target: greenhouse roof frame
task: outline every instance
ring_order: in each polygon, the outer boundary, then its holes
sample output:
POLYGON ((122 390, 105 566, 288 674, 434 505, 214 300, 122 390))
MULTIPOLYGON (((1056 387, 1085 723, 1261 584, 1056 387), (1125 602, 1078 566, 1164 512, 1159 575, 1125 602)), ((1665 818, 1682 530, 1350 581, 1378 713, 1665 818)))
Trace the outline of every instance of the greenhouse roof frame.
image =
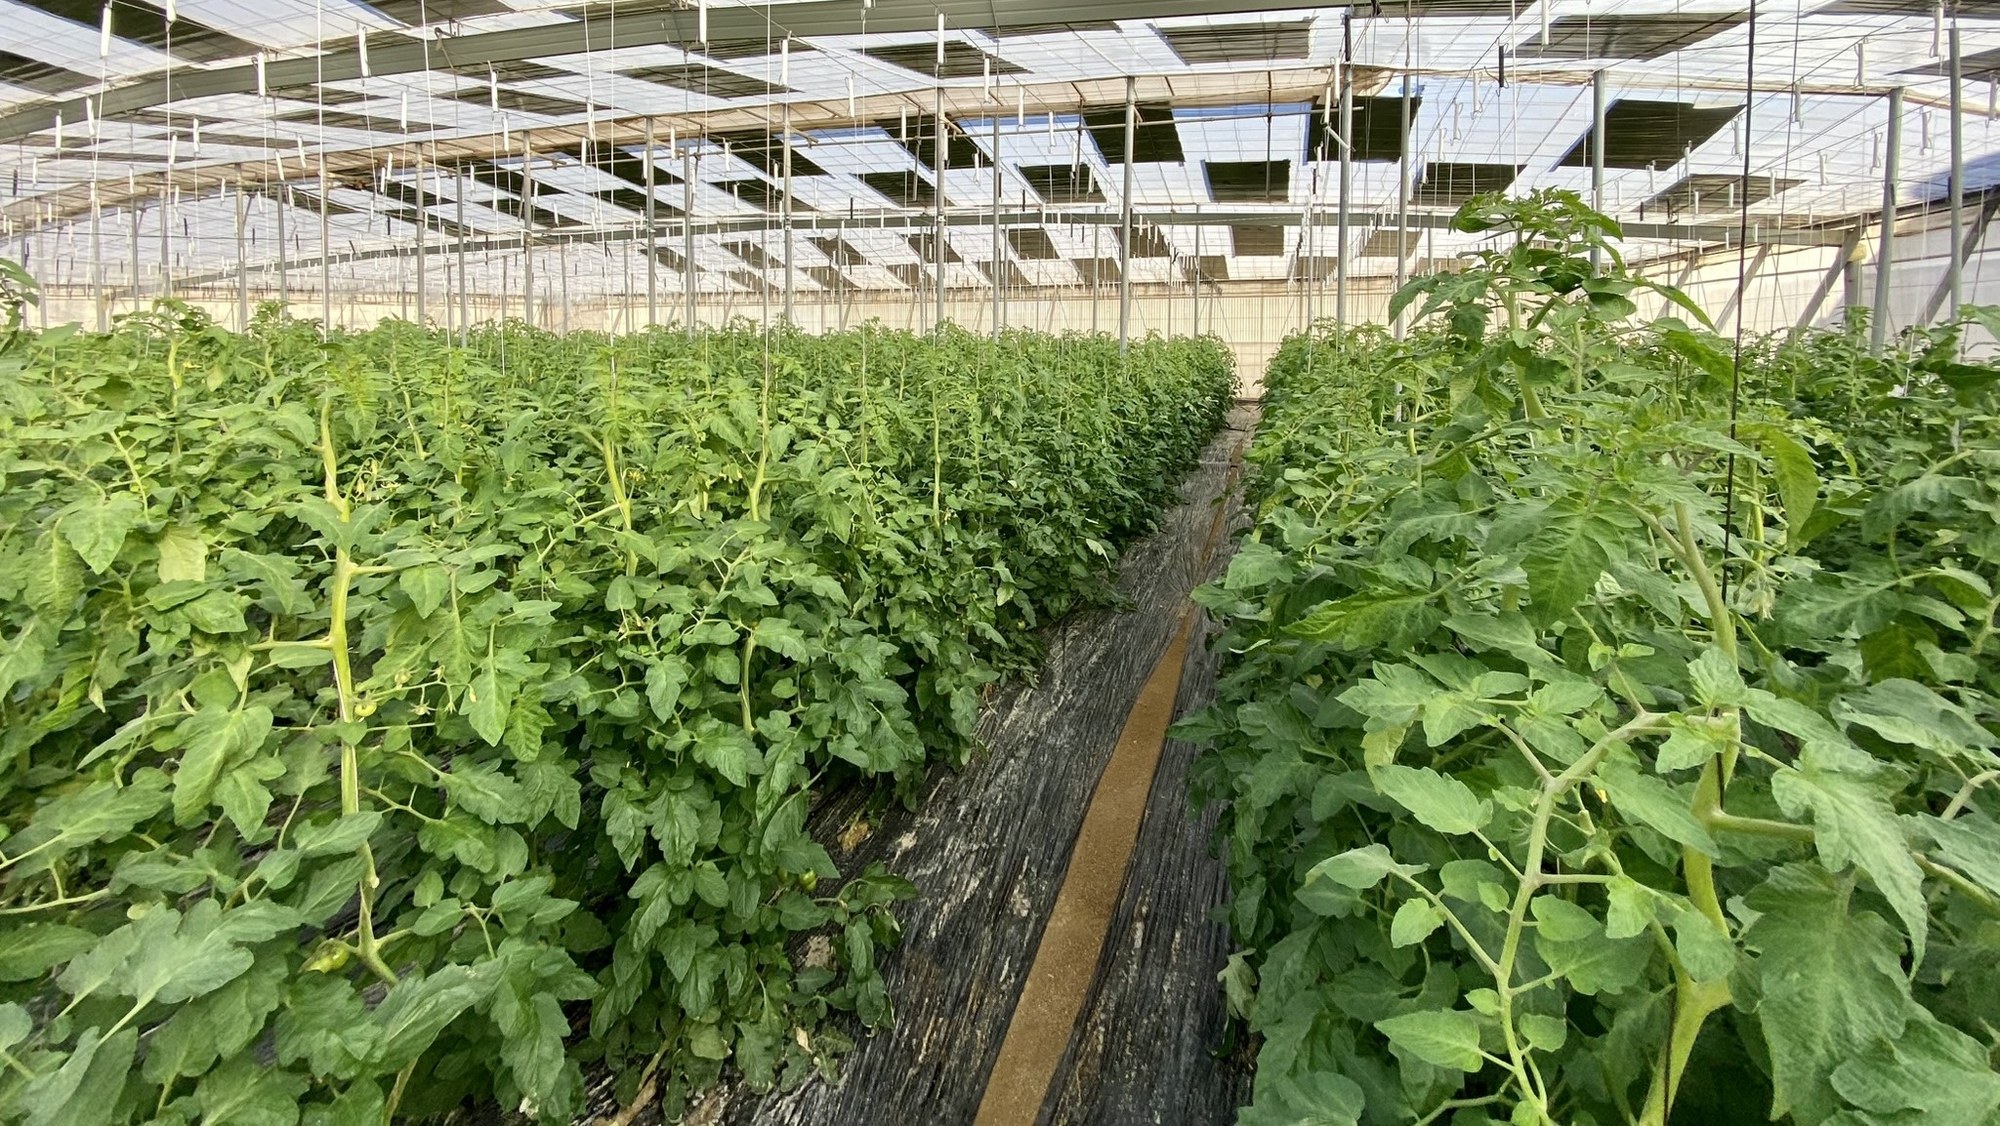
MULTIPOLYGON (((696 237, 776 240, 781 231, 994 226, 1009 238, 960 250, 973 265, 1001 254, 1045 284, 1070 284, 1101 251, 1063 239, 1060 229, 1115 221, 1129 167, 1136 215, 1165 230, 1172 258, 1193 257, 1196 227, 1279 226, 1287 255, 1231 261, 1231 278, 1294 278, 1301 258, 1352 259, 1361 274, 1402 268, 1376 234, 1402 214, 1448 255, 1479 241, 1441 228, 1451 207, 1490 176, 1512 193, 1556 185, 1589 192, 1585 159, 1591 82, 1608 71, 1612 103, 1673 102, 1704 122, 1675 157, 1666 146, 1606 178, 1605 208, 1622 219, 1638 257, 1735 240, 1736 185, 1747 145, 1754 170, 1747 217, 1749 240, 1830 246, 1878 211, 1884 91, 1903 89, 1905 123, 1904 200, 1943 197, 1931 116, 1951 98, 1933 50, 1942 22, 1909 13, 1822 14, 1839 4, 1759 8, 1760 43, 1784 45, 1761 78, 1742 79, 1746 0, 1448 1, 1307 10, 1268 0, 1115 0, 1082 16, 1048 3, 894 0, 691 6, 636 0, 564 8, 539 0, 383 7, 350 0, 178 0, 184 22, 260 48, 255 57, 179 62, 171 33, 130 41, 77 25, 60 31, 40 0, 0 0, 0 22, 17 11, 40 54, 0 68, 0 171, 0 254, 37 255, 57 283, 114 274, 135 292, 272 264, 278 206, 289 212, 290 265, 390 263, 410 254, 417 226, 486 258, 578 242, 608 245, 682 236, 691 195, 696 237), (1331 132, 1333 91, 1346 82, 1399 141, 1398 103, 1411 88, 1410 169, 1377 159, 1358 133, 1345 246, 1331 246, 1338 145, 1312 141, 1331 132), (1120 161, 1127 88, 1146 110, 1135 165, 1120 161), (1268 173, 1238 204, 1214 195, 1230 166, 1268 173), (933 169, 920 123, 941 114, 949 129, 947 169, 933 169), (1014 233, 1038 228, 1058 258, 1027 258, 1014 249, 1014 233), (99 77, 62 91, 36 67, 82 77, 94 52, 99 77), (247 213, 249 265, 232 258, 237 213, 247 213), (710 74, 742 80, 705 94, 691 88, 710 74), (267 7, 292 13, 287 25, 249 18, 267 7), (942 77, 922 72, 931 51, 947 54, 942 77), (1454 187, 1450 169, 1486 169, 1454 187)), ((885 266, 835 263, 812 246, 740 256, 715 241, 720 261, 694 256, 700 289, 736 276, 833 270, 862 287, 898 288, 885 266)), ((1975 192, 2000 181, 2000 148, 1981 135, 1964 185, 1975 192)), ((2000 50, 2000 19, 1959 18, 1969 58, 2000 50)), ((1992 81, 1967 113, 1991 123, 1992 81)))

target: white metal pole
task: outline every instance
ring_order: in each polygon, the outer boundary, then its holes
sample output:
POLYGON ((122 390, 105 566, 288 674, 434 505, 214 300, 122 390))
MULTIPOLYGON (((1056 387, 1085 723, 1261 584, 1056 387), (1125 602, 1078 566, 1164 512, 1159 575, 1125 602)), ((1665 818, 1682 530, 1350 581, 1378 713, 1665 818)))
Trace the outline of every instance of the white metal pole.
MULTIPOLYGON (((1603 196, 1606 120, 1608 97, 1608 77, 1606 71, 1601 69, 1593 73, 1592 86, 1592 107, 1593 117, 1591 155, 1591 207, 1601 213, 1604 208, 1603 196)), ((1590 251, 1590 261, 1593 273, 1601 269, 1601 249, 1593 245, 1590 251)))
POLYGON ((237 292, 238 332, 246 330, 249 322, 249 290, 247 256, 245 244, 248 206, 248 196, 243 184, 239 179, 236 195, 235 249, 237 261, 237 292))
POLYGON ((1956 318, 1963 305, 1962 276, 1963 266, 1957 242, 1964 232, 1963 212, 1964 145, 1962 111, 1962 58, 1958 23, 1955 15, 1949 28, 1950 112, 1950 156, 1949 199, 1951 243, 1948 259, 1950 298, 1949 318, 1956 318))
POLYGON ((1897 204, 1897 186, 1904 91, 1902 87, 1894 87, 1888 93, 1888 119, 1884 153, 1881 229, 1878 248, 1870 342, 1871 354, 1880 355, 1886 340, 1893 269, 1893 250, 1897 204))
POLYGON ((658 322, 658 261, 655 153, 656 144, 655 121, 649 116, 645 128, 645 174, 644 185, 647 197, 645 213, 646 233, 646 251, 647 323, 650 328, 658 322))
POLYGON ((1132 214, 1134 157, 1136 148, 1136 77, 1128 75, 1126 79, 1126 96, 1120 229, 1119 351, 1123 356, 1129 348, 1130 322, 1132 214))
POLYGON ((695 244, 693 222, 695 207, 696 157, 690 148, 684 155, 683 175, 684 179, 683 262, 686 332, 690 341, 695 337, 697 313, 697 281, 698 271, 695 258, 695 244))
POLYGON ((1351 66, 1344 66, 1340 96, 1340 128, 1341 147, 1339 165, 1339 188, 1336 259, 1336 323, 1344 327, 1348 323, 1347 298, 1347 251, 1350 233, 1350 202, 1352 171, 1353 108, 1351 66))

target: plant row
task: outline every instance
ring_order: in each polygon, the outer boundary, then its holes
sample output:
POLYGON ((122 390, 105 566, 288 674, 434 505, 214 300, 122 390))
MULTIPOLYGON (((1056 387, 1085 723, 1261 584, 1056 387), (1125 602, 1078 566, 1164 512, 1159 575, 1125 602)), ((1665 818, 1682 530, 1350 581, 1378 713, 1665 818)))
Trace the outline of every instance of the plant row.
POLYGON ((1465 271, 1416 280, 1394 302, 1416 314, 1409 338, 1326 328, 1288 341, 1272 365, 1263 423, 1250 453, 1256 521, 1223 579, 1197 595, 1223 628, 1218 702, 1179 730, 1210 745, 1195 769, 1197 795, 1219 804, 1237 941, 1223 984, 1256 1044, 1255 1098, 1242 1123, 1908 1123, 1981 1125, 2000 1113, 2000 666, 1993 651, 2000 568, 2000 369, 1959 360, 1962 325, 1919 333, 1878 359, 1852 330, 1749 344, 1740 362, 1680 293, 1632 275, 1617 257, 1615 224, 1564 193, 1469 202, 1453 222, 1488 237, 1465 271), (1664 297, 1688 317, 1638 321, 1636 296, 1664 297))
POLYGON ((1105 593, 1119 547, 1149 526, 1220 421, 1232 387, 1228 357, 1214 341, 1143 341, 1125 358, 1103 337, 912 335, 870 327, 819 338, 778 330, 555 337, 515 324, 474 332, 464 345, 407 323, 332 334, 268 311, 243 335, 168 303, 105 334, 0 334, 0 1119, 36 1123, 355 1123, 418 1119, 473 1101, 560 1123, 581 1109, 584 1067, 618 1074, 617 1097, 656 1088, 669 1113, 728 1069, 756 1087, 801 1082, 847 1045, 829 1011, 879 1025, 892 1010, 875 960, 899 935, 889 907, 914 889, 879 868, 843 875, 806 820, 826 787, 877 780, 910 796, 929 762, 965 759, 985 686, 1035 659, 1037 626, 1105 593))

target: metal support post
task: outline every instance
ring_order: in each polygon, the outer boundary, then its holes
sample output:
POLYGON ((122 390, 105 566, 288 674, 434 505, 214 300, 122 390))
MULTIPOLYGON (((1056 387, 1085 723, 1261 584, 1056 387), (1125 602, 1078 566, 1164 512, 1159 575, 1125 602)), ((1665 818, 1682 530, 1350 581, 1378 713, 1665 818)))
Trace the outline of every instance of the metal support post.
POLYGON ((944 109, 942 82, 935 89, 935 131, 934 168, 935 178, 933 252, 935 275, 936 328, 942 329, 945 319, 945 293, 946 285, 944 212, 946 197, 946 173, 949 162, 949 139, 944 109))
POLYGON ((1196 337, 1200 336, 1200 299, 1203 276, 1201 250, 1201 227, 1196 225, 1194 235, 1194 251, 1193 268, 1191 272, 1192 288, 1191 317, 1191 326, 1190 335, 1196 337))
POLYGON ((416 280, 415 301, 416 323, 427 327, 426 301, 427 297, 427 228, 428 224, 427 199, 424 182, 423 164, 419 161, 414 164, 414 178, 417 197, 416 206, 415 267, 416 280))
POLYGON ((235 250, 237 262, 237 290, 238 332, 246 330, 249 323, 249 289, 247 256, 245 242, 248 217, 248 195, 242 182, 238 181, 236 195, 235 250))
POLYGON ((458 280, 458 313, 460 342, 463 347, 469 342, 469 308, 466 243, 465 200, 467 181, 464 166, 460 164, 455 176, 456 214, 457 231, 455 252, 458 280))
POLYGON ((782 200, 784 247, 784 281, 783 318, 788 325, 793 322, 795 281, 794 266, 795 244, 793 222, 793 144, 791 128, 791 110, 789 103, 785 106, 783 125, 784 130, 782 176, 783 195, 782 200))
POLYGON ((645 246, 646 259, 647 323, 649 328, 658 323, 658 261, 656 179, 655 163, 656 151, 655 122, 650 116, 645 124, 645 174, 644 185, 647 198, 644 218, 647 232, 645 246))
POLYGON ((685 330, 690 340, 695 337, 697 313, 697 284, 698 270, 695 257, 694 218, 695 207, 696 157, 690 149, 683 156, 684 195, 683 248, 683 268, 685 299, 685 330))
POLYGON ((1839 247, 1833 260, 1824 274, 1816 290, 1787 336, 1788 341, 1796 338, 1809 328, 1818 315, 1835 282, 1847 271, 1848 262, 1853 256, 1859 242, 1859 227, 1849 232, 1847 241, 1839 247))
POLYGON ((90 204, 91 213, 90 234, 95 285, 96 328, 99 333, 108 332, 107 278, 103 259, 101 234, 102 218, 102 207, 97 187, 95 183, 91 184, 90 204))
MULTIPOLYGON (((1412 191, 1411 176, 1412 155, 1410 151, 1412 114, 1413 75, 1407 68, 1403 76, 1400 107, 1399 154, 1395 288, 1399 292, 1408 280, 1408 203, 1412 191)), ((1395 317, 1393 328, 1395 337, 1400 340, 1403 335, 1403 316, 1395 317)), ((1413 25, 1406 23, 1406 63, 1409 55, 1408 43, 1413 25)))
POLYGON ((1335 305, 1336 323, 1344 328, 1348 323, 1347 294, 1347 254, 1350 232, 1350 205, 1352 170, 1353 107, 1351 65, 1343 66, 1339 110, 1340 153, 1339 158, 1339 193, 1337 213, 1337 228, 1335 305))
POLYGON ((275 199, 277 210, 276 235, 278 246, 276 263, 277 269, 277 294, 281 310, 289 310, 288 277, 288 258, 287 215, 289 211, 289 187, 281 181, 275 199))
POLYGON ((162 183, 160 191, 160 205, 159 209, 160 229, 159 251, 160 257, 160 284, 159 297, 172 298, 170 223, 172 208, 172 184, 162 183))
MULTIPOLYGON (((1597 70, 1592 76, 1591 189, 1591 208, 1603 212, 1606 116, 1608 101, 1608 75, 1606 70, 1597 70)), ((1589 256, 1593 274, 1601 269, 1602 249, 1593 245, 1589 256)))
POLYGON ((141 211, 139 199, 135 194, 129 202, 130 235, 129 240, 129 268, 134 314, 143 310, 143 290, 140 280, 141 258, 140 242, 141 234, 141 211))
POLYGON ((992 335, 997 341, 1001 331, 1003 256, 999 210, 1001 183, 1000 150, 1000 115, 996 112, 991 121, 989 161, 991 165, 992 197, 992 258, 991 262, 992 282, 992 335))
POLYGON ((1131 283, 1131 254, 1134 159, 1136 148, 1136 77, 1128 75, 1126 79, 1126 113, 1125 117, 1120 232, 1119 351, 1123 356, 1129 348, 1131 283))
MULTIPOLYGON (((1954 233, 1964 231, 1963 218, 1964 146, 1962 92, 1962 56, 1958 20, 1954 14, 1949 31, 1950 123, 1949 128, 1950 151, 1949 196, 1950 226, 1954 233)), ((1961 256, 1954 252, 1949 261, 1947 276, 1950 302, 1949 316, 1955 318, 1964 304, 1962 282, 1963 263, 1961 256)))
POLYGON ((522 198, 523 320, 531 326, 536 325, 536 312, 533 261, 533 220, 535 189, 532 164, 533 158, 532 148, 524 145, 524 159, 522 167, 523 194, 522 198))
POLYGON ((1888 120, 1884 152, 1881 230, 1877 253, 1874 301, 1870 340, 1871 355, 1880 355, 1884 347, 1887 332, 1893 270, 1893 256, 1897 201, 1897 187, 1904 91, 1901 86, 1890 90, 1888 96, 1888 120))
POLYGON ((1989 194, 1969 228, 1954 226, 1948 273, 1928 300, 1919 323, 1928 325, 1938 317, 1965 264, 1980 245, 1987 230, 2000 210, 2000 193, 1989 194))
POLYGON ((321 328, 323 333, 331 334, 331 302, 330 269, 331 260, 329 210, 329 182, 325 156, 322 151, 320 160, 318 193, 320 206, 319 211, 320 260, 319 276, 321 295, 321 328))

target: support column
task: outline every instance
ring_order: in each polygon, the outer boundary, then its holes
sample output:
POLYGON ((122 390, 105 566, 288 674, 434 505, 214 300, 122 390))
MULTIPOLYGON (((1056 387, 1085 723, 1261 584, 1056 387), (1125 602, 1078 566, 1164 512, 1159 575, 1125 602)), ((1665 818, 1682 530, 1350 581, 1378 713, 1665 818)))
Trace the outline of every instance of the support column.
POLYGON ((160 222, 160 280, 159 297, 171 299, 172 289, 170 228, 172 192, 172 183, 163 182, 161 186, 159 214, 160 222))
POLYGON ((1897 199, 1897 186, 1904 92, 1901 86, 1890 90, 1888 96, 1888 120, 1884 152, 1881 230, 1878 244, 1873 313, 1870 331, 1870 354, 1881 355, 1886 340, 1893 269, 1893 257, 1897 199))
POLYGON ((1938 317, 1963 266, 1980 245, 1987 230, 2000 210, 2000 194, 1989 194, 1972 223, 1967 227, 1954 227, 1949 254, 1948 272, 1926 303, 1919 323, 1928 325, 1938 317))
POLYGON ((691 149, 683 154, 684 206, 683 233, 684 237, 683 262, 685 301, 685 330, 690 341, 695 337, 697 313, 697 282, 698 270, 695 258, 693 221, 695 208, 696 158, 691 149))
POLYGON ((1122 357, 1129 349, 1131 281, 1131 241, 1132 233, 1134 156, 1136 149, 1136 77, 1127 76, 1121 204, 1120 235, 1119 349, 1122 357))
POLYGON ((321 315, 322 333, 330 335, 332 330, 331 315, 330 265, 329 182, 324 152, 320 156, 319 181, 319 232, 321 244, 320 250, 319 277, 321 292, 321 315))
POLYGON ((1817 317, 1836 280, 1845 274, 1859 242, 1859 227, 1850 231, 1845 241, 1837 249, 1836 255, 1787 337, 1788 341, 1797 337, 1808 329, 1817 317))
POLYGON ((782 212, 784 252, 784 280, 783 317, 788 326, 794 321, 795 268, 794 264, 795 246, 792 193, 793 189, 793 144, 791 128, 791 108, 787 102, 783 117, 782 212))
MULTIPOLYGON (((1606 115, 1608 100, 1608 78, 1606 70, 1598 70, 1592 76, 1592 93, 1591 196, 1591 209, 1603 213, 1606 115)), ((1601 249, 1593 245, 1590 251, 1590 260, 1593 273, 1601 269, 1601 249)))
MULTIPOLYGON (((1399 292, 1408 281, 1408 205, 1413 186, 1411 182, 1411 142, 1413 73, 1407 68, 1403 74, 1400 107, 1399 155, 1395 287, 1399 292)), ((1394 319, 1393 330, 1396 339, 1402 339, 1404 319, 1399 315, 1394 319)), ((1414 25, 1406 21, 1406 64, 1409 56, 1408 38, 1414 25)))
POLYGON ((101 201, 97 185, 93 181, 90 191, 91 220, 90 233, 95 284, 96 328, 99 333, 108 332, 108 295, 106 289, 107 280, 102 251, 101 228, 102 224, 101 201))
POLYGON ((523 305, 523 320, 531 326, 536 325, 536 316, 533 259, 533 220, 535 189, 532 164, 532 148, 524 143, 524 159, 522 167, 523 194, 522 199, 523 305))
POLYGON ((135 193, 128 202, 130 224, 129 247, 129 267, 133 305, 132 312, 137 313, 143 310, 143 288, 140 281, 141 257, 140 243, 141 229, 141 212, 139 198, 135 193))
POLYGON ((417 196, 416 207, 415 270, 416 278, 415 303, 415 320, 421 326, 427 326, 427 237, 428 215, 426 207, 427 197, 425 190, 423 164, 418 161, 413 164, 415 188, 417 196))
POLYGON ((649 116, 645 126, 645 173, 644 186, 647 198, 644 218, 647 232, 645 247, 646 258, 647 324, 649 328, 658 323, 658 261, 656 179, 655 164, 655 120, 649 116))
POLYGON ((1200 336, 1200 299, 1203 274, 1201 250, 1201 227, 1196 225, 1194 237, 1194 259, 1191 274, 1192 281, 1191 324, 1190 336, 1200 336))
POLYGON ((1339 130, 1340 144, 1337 227, 1335 304, 1336 323, 1344 328, 1348 322, 1347 299, 1347 254, 1350 232, 1350 197, 1351 193, 1353 109, 1351 63, 1343 66, 1339 110, 1339 130))
POLYGON ((278 246, 276 263, 277 267, 277 294, 281 310, 289 311, 288 276, 288 258, 287 217, 289 210, 289 187, 280 181, 276 198, 277 211, 276 234, 278 246))
POLYGON ((245 243, 248 206, 248 196, 243 184, 239 179, 236 194, 235 250, 237 261, 237 304, 238 320, 237 331, 246 331, 249 321, 249 290, 247 256, 245 243))
POLYGON ((1001 314, 1003 263, 1001 229, 999 213, 1001 182, 1000 147, 1000 115, 995 113, 991 122, 989 161, 991 165, 992 195, 991 201, 992 213, 992 257, 990 266, 992 278, 992 335, 996 341, 1001 333, 1001 314))
MULTIPOLYGON (((1956 233, 1964 231, 1963 220, 1964 140, 1963 134, 1962 77, 1962 59, 1960 33, 1956 14, 1949 29, 1950 124, 1950 167, 1948 187, 1951 230, 1956 233)), ((1964 305, 1962 282, 1963 260, 1953 246, 1947 273, 1950 304, 1947 319, 1956 318, 1964 305)))
POLYGON ((469 305, 467 271, 465 204, 467 181, 464 166, 460 165, 456 171, 455 180, 457 240, 455 250, 455 256, 458 279, 458 313, 460 344, 465 347, 469 342, 469 305))
POLYGON ((946 197, 946 173, 949 162, 949 138, 944 110, 943 91, 941 80, 935 89, 934 212, 935 327, 942 329, 945 319, 945 229, 943 217, 946 197))

